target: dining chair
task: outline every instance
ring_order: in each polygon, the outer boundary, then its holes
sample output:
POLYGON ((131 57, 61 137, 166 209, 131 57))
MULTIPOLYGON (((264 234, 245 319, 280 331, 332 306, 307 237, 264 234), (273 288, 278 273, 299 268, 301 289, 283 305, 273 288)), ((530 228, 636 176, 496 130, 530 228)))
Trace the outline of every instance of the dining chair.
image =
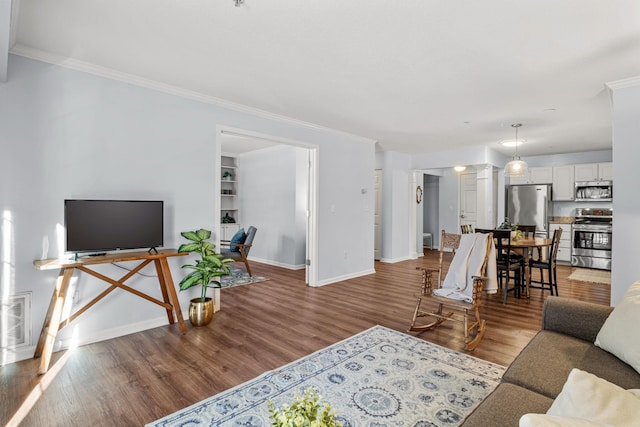
MULTIPOLYGON (((519 224, 515 226, 518 228, 516 229, 521 231, 524 238, 535 238, 536 225, 521 225, 519 224)), ((531 257, 535 257, 535 259, 540 259, 541 255, 539 249, 535 248, 530 251, 531 257)), ((528 266, 523 266, 523 268, 528 268, 528 266)))
POLYGON ((523 233, 523 237, 530 238, 531 238, 535 237, 536 227, 536 225, 522 225, 518 224, 517 226, 516 224, 517 230, 519 230, 523 233))
POLYGON ((554 295, 554 289, 555 291, 555 295, 558 296, 556 258, 563 229, 559 228, 554 231, 548 256, 545 259, 541 258, 537 260, 530 260, 529 265, 529 277, 531 277, 531 269, 539 269, 540 275, 540 280, 529 279, 531 283, 537 283, 541 286, 530 286, 530 288, 535 288, 545 290, 547 284, 550 295, 554 295), (544 278, 544 271, 547 270, 547 282, 544 278))
POLYGON ((463 224, 459 227, 461 227, 461 230, 462 234, 466 234, 473 233, 473 228, 471 224, 463 224))
POLYGON ((519 298, 521 290, 524 286, 524 266, 522 257, 519 255, 515 256, 512 254, 511 239, 511 230, 489 229, 480 229, 476 228, 476 232, 485 234, 492 233, 496 247, 496 257, 499 285, 503 292, 503 303, 506 304, 508 292, 513 291, 514 295, 519 298), (512 277, 514 281, 514 285, 510 290, 509 283, 512 277))

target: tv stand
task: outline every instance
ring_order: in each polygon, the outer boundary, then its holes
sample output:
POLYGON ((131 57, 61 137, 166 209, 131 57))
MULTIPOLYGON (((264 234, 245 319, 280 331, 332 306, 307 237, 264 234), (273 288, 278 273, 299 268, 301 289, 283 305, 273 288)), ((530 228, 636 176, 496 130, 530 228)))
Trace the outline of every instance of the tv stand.
POLYGON ((187 255, 187 253, 179 253, 174 249, 164 249, 153 254, 145 251, 121 253, 114 253, 77 259, 59 259, 39 260, 33 261, 37 270, 59 269, 59 273, 48 310, 34 354, 34 358, 41 358, 38 374, 45 374, 49 368, 54 342, 58 332, 115 289, 119 288, 165 308, 169 323, 173 325, 177 319, 182 334, 186 333, 186 328, 167 259, 170 257, 187 255), (75 270, 79 270, 108 283, 110 287, 65 319, 61 320, 64 303, 72 276, 75 270), (163 301, 123 284, 151 262, 154 262, 163 301), (90 265, 94 265, 128 261, 141 261, 138 265, 117 280, 105 276, 89 268, 90 265))

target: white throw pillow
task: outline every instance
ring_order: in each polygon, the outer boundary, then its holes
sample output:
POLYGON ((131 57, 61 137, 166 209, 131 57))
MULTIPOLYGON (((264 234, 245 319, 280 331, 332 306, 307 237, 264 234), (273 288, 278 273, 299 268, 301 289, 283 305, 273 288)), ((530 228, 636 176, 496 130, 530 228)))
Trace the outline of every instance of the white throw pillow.
POLYGON ((605 427, 610 425, 597 422, 593 422, 585 419, 572 417, 565 417, 542 414, 524 414, 519 421, 519 427, 605 427))
POLYGON ((621 427, 628 426, 633 426, 637 427, 640 420, 640 399, 632 393, 620 387, 594 375, 574 368, 571 372, 561 392, 554 401, 546 414, 563 417, 574 417, 621 427))
POLYGON ((607 319, 598 334, 595 341, 595 345, 612 354, 631 366, 640 374, 640 334, 637 332, 637 328, 640 323, 640 281, 637 281, 631 285, 607 319))

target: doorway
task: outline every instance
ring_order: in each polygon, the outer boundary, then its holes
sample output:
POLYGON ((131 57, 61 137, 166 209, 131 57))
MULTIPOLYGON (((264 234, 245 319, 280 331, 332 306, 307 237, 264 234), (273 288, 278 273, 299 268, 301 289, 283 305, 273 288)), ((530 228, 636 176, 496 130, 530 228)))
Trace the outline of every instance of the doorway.
POLYGON ((460 197, 459 204, 459 226, 465 224, 470 224, 474 231, 477 227, 477 210, 478 206, 477 199, 477 177, 475 173, 460 174, 460 184, 459 193, 460 197))
MULTIPOLYGON (((244 190, 244 197, 241 192, 237 198, 247 204, 248 208, 244 216, 241 209, 238 214, 240 222, 243 216, 261 220, 262 237, 268 231, 269 235, 262 242, 262 255, 258 259, 269 264, 292 268, 288 263, 277 261, 279 256, 292 256, 291 251, 298 253, 296 248, 303 244, 304 253, 300 268, 305 268, 306 282, 309 286, 317 286, 317 206, 318 184, 317 169, 318 147, 301 142, 219 125, 216 130, 216 153, 214 176, 221 177, 223 156, 235 155, 247 162, 252 166, 242 171, 242 160, 238 163, 238 175, 253 177, 238 184, 244 190), (295 164, 288 169, 289 175, 281 174, 282 170, 281 163, 269 163, 268 158, 278 151, 287 153, 295 164), (295 210, 291 215, 296 217, 285 226, 277 223, 280 219, 276 211, 288 207, 295 210), (283 186, 295 187, 292 197, 283 200, 280 195, 270 196, 271 191, 276 192, 283 186), (259 182, 261 191, 257 191, 248 182, 259 182), (272 181, 275 176, 282 180, 280 185, 272 181), (267 227, 263 221, 271 221, 267 227), (252 162, 257 156, 261 160, 252 162), (301 235, 305 237, 296 238, 301 235)), ((221 221, 220 210, 216 209, 213 216, 218 240, 220 235, 221 221)), ((222 194, 221 179, 214 179, 214 194, 222 194)))
POLYGON ((423 179, 424 197, 423 215, 422 219, 423 223, 423 251, 427 244, 429 249, 437 248, 439 245, 440 232, 439 227, 440 220, 439 215, 439 189, 440 177, 435 175, 424 174, 423 179))

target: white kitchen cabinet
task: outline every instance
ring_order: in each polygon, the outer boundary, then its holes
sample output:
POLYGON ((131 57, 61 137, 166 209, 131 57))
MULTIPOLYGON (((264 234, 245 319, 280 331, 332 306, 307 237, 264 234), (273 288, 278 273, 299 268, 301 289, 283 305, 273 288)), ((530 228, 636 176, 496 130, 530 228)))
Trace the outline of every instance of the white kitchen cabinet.
POLYGON ((534 167, 528 169, 527 173, 519 176, 514 176, 509 178, 509 185, 534 184, 551 184, 553 180, 553 167, 534 167))
POLYGON ((612 181, 613 179, 613 166, 612 162, 608 162, 606 163, 599 163, 598 165, 598 169, 599 179, 607 181, 607 180, 612 181))
POLYGON ((598 176, 598 163, 591 163, 589 164, 578 164, 574 166, 575 181, 596 181, 598 176))
POLYGON ((553 179, 553 167, 535 167, 529 169, 530 181, 531 184, 551 184, 553 179))
POLYGON ((569 265, 571 261, 572 241, 572 224, 564 224, 552 223, 549 227, 549 237, 552 238, 554 233, 555 229, 562 229, 562 232, 556 258, 558 262, 569 263, 569 265))
POLYGON ((509 177, 509 184, 512 185, 517 185, 528 184, 529 178, 528 172, 527 174, 512 176, 509 177))
POLYGON ((574 173, 574 165, 568 165, 566 166, 559 166, 553 167, 552 197, 554 201, 569 201, 574 200, 575 196, 574 173))
POLYGON ((579 164, 575 165, 575 181, 589 181, 612 180, 613 176, 613 168, 611 162, 604 163, 599 163, 579 164))

